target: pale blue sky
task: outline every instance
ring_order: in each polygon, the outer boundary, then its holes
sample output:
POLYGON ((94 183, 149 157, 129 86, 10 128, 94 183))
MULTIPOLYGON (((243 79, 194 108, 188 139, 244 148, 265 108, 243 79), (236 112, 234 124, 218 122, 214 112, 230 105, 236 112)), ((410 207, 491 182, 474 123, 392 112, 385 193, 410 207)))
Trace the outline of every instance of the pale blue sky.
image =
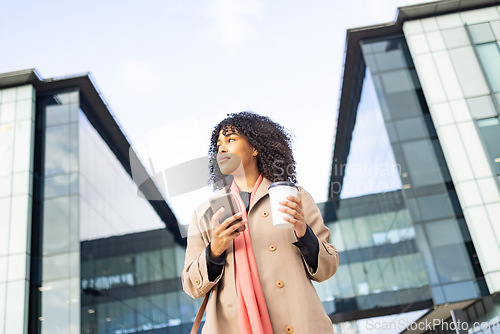
MULTIPOLYGON (((190 151, 193 158, 207 151, 210 129, 228 113, 249 110, 269 116, 295 133, 294 149, 298 167, 299 184, 309 190, 316 201, 324 201, 327 195, 345 43, 346 29, 393 21, 398 7, 423 2, 414 0, 290 1, 234 0, 194 1, 27 1, 23 2, 0 0, 0 72, 4 72, 36 67, 44 78, 90 72, 125 132, 143 156, 148 154, 140 143, 153 134, 164 133, 156 151, 149 147, 150 155, 172 156, 172 152, 190 151), (160 130, 191 121, 198 134, 187 137, 160 130)), ((180 217, 192 209, 174 205, 174 210, 180 217)), ((180 153, 168 161, 179 163, 180 153)))

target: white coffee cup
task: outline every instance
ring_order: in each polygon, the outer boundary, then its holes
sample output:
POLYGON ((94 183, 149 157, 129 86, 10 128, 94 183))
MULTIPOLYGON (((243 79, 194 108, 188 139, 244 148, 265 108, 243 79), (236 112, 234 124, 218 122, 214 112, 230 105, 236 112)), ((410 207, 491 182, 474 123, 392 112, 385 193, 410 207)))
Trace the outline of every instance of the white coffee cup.
POLYGON ((293 228, 293 225, 285 220, 284 221, 284 217, 288 217, 293 218, 292 216, 286 213, 279 211, 279 208, 286 208, 278 202, 284 201, 288 201, 287 196, 293 196, 297 197, 298 192, 298 188, 291 182, 287 181, 279 181, 271 184, 268 191, 270 197, 271 203, 271 207, 273 222, 274 227, 281 229, 293 228))

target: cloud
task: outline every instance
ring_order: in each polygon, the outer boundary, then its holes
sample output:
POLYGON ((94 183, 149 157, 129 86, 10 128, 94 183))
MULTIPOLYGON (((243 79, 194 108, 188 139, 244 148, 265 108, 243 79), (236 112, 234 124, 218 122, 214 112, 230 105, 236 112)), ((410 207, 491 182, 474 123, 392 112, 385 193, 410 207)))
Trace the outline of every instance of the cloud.
POLYGON ((256 31, 249 22, 251 17, 260 14, 261 10, 261 3, 257 0, 214 0, 207 2, 208 6, 207 11, 208 17, 214 20, 217 33, 221 43, 227 45, 240 45, 246 38, 256 34, 256 31))

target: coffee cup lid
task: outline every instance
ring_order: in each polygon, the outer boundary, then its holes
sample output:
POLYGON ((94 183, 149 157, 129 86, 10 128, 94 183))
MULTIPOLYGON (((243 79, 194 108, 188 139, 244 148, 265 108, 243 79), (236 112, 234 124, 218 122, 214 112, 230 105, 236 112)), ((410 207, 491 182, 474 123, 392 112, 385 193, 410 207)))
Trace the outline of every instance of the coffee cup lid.
POLYGON ((282 186, 295 187, 295 188, 297 187, 293 182, 287 181, 278 181, 273 183, 269 186, 269 190, 270 189, 274 187, 282 186))

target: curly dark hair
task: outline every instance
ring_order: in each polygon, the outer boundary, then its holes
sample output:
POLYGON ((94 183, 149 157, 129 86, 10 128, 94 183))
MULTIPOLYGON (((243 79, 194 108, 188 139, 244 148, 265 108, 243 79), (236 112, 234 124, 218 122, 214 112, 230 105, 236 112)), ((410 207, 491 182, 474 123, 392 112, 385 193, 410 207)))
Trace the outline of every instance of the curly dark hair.
POLYGON ((257 163, 258 169, 262 176, 267 178, 273 182, 280 181, 290 181, 296 183, 296 165, 291 147, 292 135, 288 130, 268 117, 264 116, 248 111, 228 114, 227 117, 214 127, 211 136, 211 140, 208 153, 209 157, 210 184, 214 190, 221 189, 226 185, 230 185, 233 177, 222 174, 217 163, 217 141, 221 130, 224 135, 235 130, 244 136, 252 146, 256 148, 259 153, 257 156, 257 163))

